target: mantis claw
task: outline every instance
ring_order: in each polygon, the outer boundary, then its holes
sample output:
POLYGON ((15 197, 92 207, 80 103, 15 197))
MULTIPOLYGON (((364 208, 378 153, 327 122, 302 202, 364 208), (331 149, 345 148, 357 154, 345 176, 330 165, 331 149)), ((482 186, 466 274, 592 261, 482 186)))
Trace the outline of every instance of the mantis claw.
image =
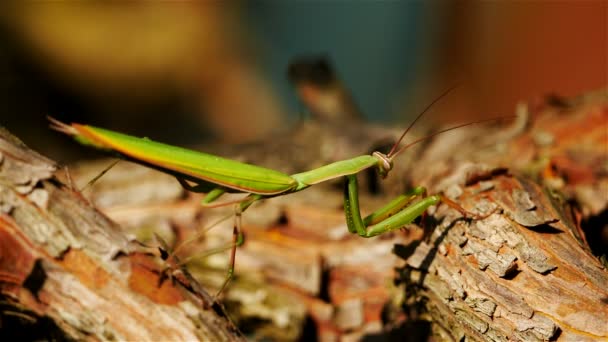
POLYGON ((482 220, 488 217, 493 214, 497 211, 498 207, 496 207, 488 213, 483 214, 479 214, 468 211, 461 206, 444 195, 439 195, 442 202, 461 213, 464 219, 471 220, 482 220))

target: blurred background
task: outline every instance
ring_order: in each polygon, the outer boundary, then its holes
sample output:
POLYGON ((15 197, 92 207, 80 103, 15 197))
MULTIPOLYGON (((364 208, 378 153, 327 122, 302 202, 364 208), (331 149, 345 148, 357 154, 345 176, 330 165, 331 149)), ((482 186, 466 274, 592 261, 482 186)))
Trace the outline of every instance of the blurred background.
POLYGON ((71 2, 13 2, 1 5, 0 22, 0 122, 33 148, 64 163, 86 151, 48 129, 47 114, 62 120, 88 123, 180 145, 190 145, 211 139, 235 144, 264 138, 296 126, 301 108, 285 74, 291 58, 304 55, 328 56, 369 121, 403 125, 441 92, 456 83, 461 85, 424 120, 459 121, 513 113, 516 101, 537 101, 549 93, 569 96, 608 85, 608 2, 588 1, 489 2, 473 1, 445 2, 281 2, 277 1, 235 2, 71 2))

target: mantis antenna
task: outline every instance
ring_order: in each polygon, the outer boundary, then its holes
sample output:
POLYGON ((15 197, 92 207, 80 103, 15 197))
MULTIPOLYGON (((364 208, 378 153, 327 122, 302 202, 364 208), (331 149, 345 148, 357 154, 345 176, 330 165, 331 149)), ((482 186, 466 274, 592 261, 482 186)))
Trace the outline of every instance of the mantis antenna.
POLYGON ((507 116, 502 116, 470 122, 468 123, 462 124, 445 129, 441 130, 420 138, 413 141, 403 146, 393 153, 389 158, 393 158, 408 148, 427 139, 446 132, 460 128, 473 125, 478 124, 506 119, 512 118, 516 118, 516 115, 509 115, 507 116))
POLYGON ((446 129, 441 130, 415 140, 412 142, 405 145, 400 148, 398 148, 405 136, 420 118, 436 103, 447 95, 459 85, 457 84, 449 88, 434 100, 419 114, 417 116, 402 134, 386 156, 390 160, 391 160, 405 150, 410 147, 425 140, 446 132, 460 128, 472 125, 518 117, 515 115, 501 116, 488 119, 484 119, 454 126, 446 129))
POLYGON ((398 140, 393 146, 387 156, 392 159, 394 155, 395 151, 405 136, 409 131, 415 124, 431 107, 457 87, 458 87, 458 83, 449 88, 445 91, 428 105, 412 122, 402 134, 398 140))

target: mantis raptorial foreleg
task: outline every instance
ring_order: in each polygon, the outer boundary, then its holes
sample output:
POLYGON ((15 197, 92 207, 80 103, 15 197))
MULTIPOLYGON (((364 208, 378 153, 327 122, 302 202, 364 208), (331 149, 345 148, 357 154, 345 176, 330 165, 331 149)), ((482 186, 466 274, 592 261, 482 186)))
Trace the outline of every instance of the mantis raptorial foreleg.
POLYGON ((423 214, 430 206, 438 204, 441 200, 440 196, 435 195, 422 198, 421 200, 408 206, 414 198, 426 194, 426 189, 422 187, 418 187, 392 201, 382 208, 364 218, 361 217, 358 200, 358 188, 356 175, 347 175, 344 189, 344 209, 346 218, 347 226, 350 232, 366 238, 376 236, 394 230, 401 228, 423 214))

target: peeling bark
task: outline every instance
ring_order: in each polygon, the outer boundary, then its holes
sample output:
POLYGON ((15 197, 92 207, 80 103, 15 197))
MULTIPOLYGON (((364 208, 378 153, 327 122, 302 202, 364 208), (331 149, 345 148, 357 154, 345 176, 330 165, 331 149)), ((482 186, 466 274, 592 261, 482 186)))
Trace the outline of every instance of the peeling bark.
POLYGON ((210 308, 203 308, 210 297, 200 290, 194 291, 186 289, 178 283, 165 282, 158 288, 158 267, 147 253, 129 240, 116 224, 95 209, 81 196, 53 178, 56 167, 54 163, 30 150, 5 130, 0 130, 0 296, 1 300, 0 325, 3 336, 28 339, 91 340, 202 340, 227 341, 243 340, 232 323, 210 308))
MULTIPOLYGON (((509 175, 494 176, 495 187, 488 191, 476 194, 476 185, 466 187, 459 199, 471 211, 482 196, 492 203, 497 203, 501 210, 482 220, 468 222, 443 207, 434 216, 442 221, 427 240, 420 243, 408 260, 402 276, 410 291, 425 299, 425 306, 433 320, 443 324, 443 333, 457 340, 464 336, 481 340, 549 340, 559 337, 568 340, 592 340, 608 337, 608 271, 575 237, 573 223, 546 215, 553 210, 544 206, 538 201, 532 201, 536 205, 520 207, 512 203, 502 203, 496 199, 523 188, 521 179, 509 175), (521 216, 536 216, 542 212, 543 219, 521 223, 521 216)), ((540 188, 528 185, 528 191, 541 192, 540 188)))
MULTIPOLYGON (((442 193, 471 212, 489 216, 480 220, 464 219, 458 212, 442 204, 430 211, 424 236, 413 224, 407 232, 397 232, 369 240, 349 236, 344 225, 340 194, 322 187, 256 204, 244 214, 246 244, 238 252, 236 276, 223 301, 240 323, 259 337, 292 340, 301 334, 306 308, 317 327, 316 335, 322 339, 358 339, 368 334, 382 334, 399 338, 409 334, 416 318, 429 320, 435 336, 448 340, 590 340, 608 338, 608 278, 606 268, 591 251, 586 239, 604 229, 608 200, 608 102, 605 90, 575 99, 520 108, 520 118, 509 127, 502 124, 457 130, 437 137, 399 156, 392 174, 381 187, 388 193, 402 192, 409 184, 425 185, 431 193, 442 193), (407 259, 398 277, 406 289, 405 302, 412 305, 405 314, 399 310, 387 310, 389 300, 396 304, 405 294, 390 286, 396 257, 390 252, 397 242, 396 252, 407 259), (401 335, 394 335, 400 326, 408 329, 401 335), (597 222, 582 229, 581 222, 597 222)), ((219 217, 232 214, 232 208, 204 210, 199 206, 200 196, 184 193, 172 177, 121 163, 92 187, 87 195, 109 216, 125 225, 145 228, 129 231, 141 241, 148 242, 150 226, 173 246, 199 232, 219 217)), ((238 149, 248 161, 282 170, 302 171, 333 160, 367 152, 371 147, 352 144, 358 142, 395 136, 395 130, 371 130, 370 136, 356 135, 357 127, 319 127, 314 122, 297 132, 266 144, 238 149), (282 158, 293 155, 300 158, 292 163, 282 158), (291 147, 281 142, 296 140, 291 147), (332 155, 347 149, 346 155, 332 155)), ((130 258, 129 267, 118 267, 124 275, 130 268, 129 286, 161 302, 175 303, 173 292, 156 288, 157 274, 145 271, 152 267, 146 256, 130 251, 131 245, 123 238, 112 238, 112 243, 105 242, 111 229, 99 233, 100 241, 92 233, 82 238, 109 262, 130 258)), ((224 279, 225 258, 215 255, 203 261, 193 260, 187 266, 206 287, 214 288, 224 279)), ((181 251, 184 257, 217 247, 230 240, 232 220, 227 220, 181 251)), ((32 187, 27 198, 35 203, 57 202, 67 213, 80 213, 69 204, 49 199, 57 182, 41 182, 47 187, 32 187)), ((58 235, 51 250, 59 256, 71 256, 72 250, 88 250, 72 241, 71 234, 58 235)), ((361 201, 364 206, 375 209, 388 200, 371 197, 361 201)), ((74 177, 90 181, 106 164, 97 164, 90 173, 74 177)), ((107 224, 102 216, 85 221, 107 224)), ((429 324, 422 323, 420 332, 425 333, 429 324)), ((110 277, 96 270, 102 280, 110 277)), ((28 190, 28 181, 18 184, 28 190)))
MULTIPOLYGON (((606 167, 608 160, 608 97, 605 90, 571 101, 567 107, 543 106, 519 134, 501 143, 485 144, 486 148, 475 150, 465 144, 449 145, 439 137, 427 151, 434 151, 432 155, 425 154, 425 158, 438 158, 441 162, 422 173, 414 171, 414 180, 434 184, 431 191, 443 191, 469 211, 481 213, 495 212, 483 220, 465 220, 456 212, 442 205, 432 216, 439 224, 422 242, 400 249, 408 262, 401 272, 401 280, 405 285, 410 304, 418 303, 423 309, 416 312, 431 320, 436 335, 449 340, 463 339, 501 341, 517 340, 528 341, 564 340, 587 341, 608 339, 608 271, 597 256, 593 255, 580 226, 580 217, 591 217, 607 210, 608 195, 606 167)), ((601 225, 587 227, 587 235, 606 228, 601 225)), ((482 141, 482 136, 472 135, 477 142, 482 141)))

